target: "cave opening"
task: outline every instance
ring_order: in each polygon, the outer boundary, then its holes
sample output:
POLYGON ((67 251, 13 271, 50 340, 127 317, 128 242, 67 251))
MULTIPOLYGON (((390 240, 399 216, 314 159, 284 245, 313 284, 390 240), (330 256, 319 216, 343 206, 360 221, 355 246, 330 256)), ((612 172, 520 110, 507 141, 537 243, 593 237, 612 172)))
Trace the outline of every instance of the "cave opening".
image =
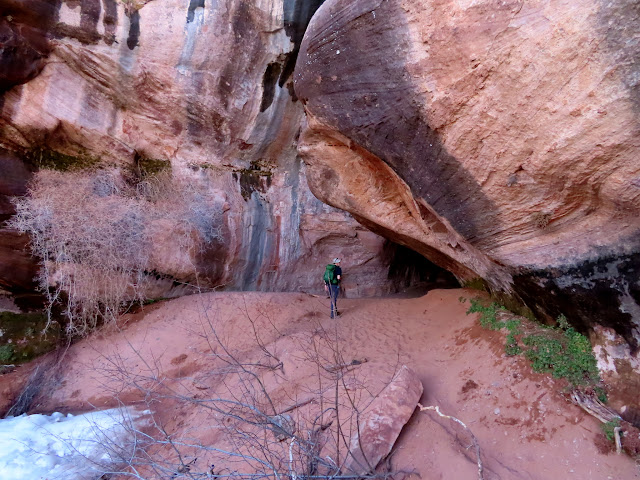
POLYGON ((461 288, 460 283, 452 273, 440 267, 412 249, 388 240, 384 247, 384 254, 389 264, 388 278, 399 295, 410 297, 424 296, 428 291, 435 289, 446 289, 461 288))

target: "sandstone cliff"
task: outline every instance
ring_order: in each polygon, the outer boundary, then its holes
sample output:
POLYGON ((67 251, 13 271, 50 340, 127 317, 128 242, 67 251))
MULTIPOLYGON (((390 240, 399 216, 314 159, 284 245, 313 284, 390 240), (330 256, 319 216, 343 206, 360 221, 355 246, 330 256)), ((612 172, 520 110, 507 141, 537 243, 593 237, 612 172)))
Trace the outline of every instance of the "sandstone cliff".
MULTIPOLYGON (((127 188, 113 190, 114 201, 129 202, 132 190, 139 209, 149 211, 152 259, 147 271, 157 280, 155 294, 180 293, 184 282, 232 288, 293 290, 315 288, 318 268, 340 250, 352 273, 346 288, 359 295, 377 293, 391 288, 385 278, 394 252, 385 251, 383 239, 366 231, 348 215, 318 202, 306 189, 307 179, 316 197, 353 215, 361 224, 420 253, 466 282, 482 277, 493 290, 513 295, 548 318, 564 312, 584 330, 595 322, 612 328, 636 349, 640 322, 639 237, 640 168, 638 164, 638 7, 634 2, 488 1, 365 1, 278 0, 209 2, 84 0, 4 2, 0 18, 2 49, 0 134, 3 164, 10 173, 1 185, 3 221, 14 212, 6 197, 25 193, 27 181, 44 182, 42 168, 63 169, 65 189, 90 180, 100 186, 105 173, 127 188), (159 172, 206 194, 206 202, 222 212, 220 238, 203 249, 179 250, 175 239, 189 234, 201 239, 207 229, 185 232, 176 212, 200 208, 181 199, 150 200, 147 189, 159 172), (297 60, 295 93, 292 73, 297 60)), ((28 295, 36 264, 24 254, 25 237, 3 230, 1 288, 28 295)))
POLYGON ((296 90, 309 116, 298 146, 308 167, 309 186, 319 198, 352 214, 371 229, 419 251, 466 282, 480 276, 495 290, 515 295, 540 314, 552 318, 563 312, 584 331, 596 322, 612 328, 636 350, 640 339, 640 191, 639 52, 640 9, 636 1, 618 0, 612 2, 535 0, 482 1, 329 0, 317 11, 305 35, 295 73, 296 90), (332 194, 338 183, 340 195, 332 194))
MULTIPOLYGON (((389 263, 398 255, 395 248, 354 221, 350 215, 321 203, 307 190, 306 168, 297 155, 296 144, 304 109, 293 94, 292 74, 305 27, 322 0, 185 1, 33 0, 4 2, 0 10, 0 31, 3 35, 0 82, 0 142, 2 170, 10 173, 1 186, 3 221, 14 212, 6 198, 26 193, 26 183, 50 185, 46 169, 63 171, 54 181, 59 192, 79 191, 91 183, 95 188, 71 205, 61 206, 74 195, 64 195, 47 207, 72 217, 101 222, 81 205, 110 201, 124 212, 133 195, 137 210, 148 213, 142 226, 150 237, 150 261, 143 268, 155 282, 148 296, 183 294, 191 285, 256 290, 319 290, 323 266, 335 256, 341 256, 348 273, 344 286, 349 295, 374 295, 395 288, 388 279, 389 263), (208 226, 185 232, 177 212, 200 212, 201 205, 180 195, 167 199, 167 192, 174 192, 177 184, 202 193, 201 202, 222 212, 215 241, 206 242, 206 248, 181 250, 179 239, 185 236, 203 237, 208 226), (160 174, 174 179, 160 202, 148 196, 149 185, 157 189, 168 184, 154 180, 160 174)), ((36 263, 24 253, 25 239, 5 229, 0 240, 0 285, 14 294, 30 292, 36 263)))

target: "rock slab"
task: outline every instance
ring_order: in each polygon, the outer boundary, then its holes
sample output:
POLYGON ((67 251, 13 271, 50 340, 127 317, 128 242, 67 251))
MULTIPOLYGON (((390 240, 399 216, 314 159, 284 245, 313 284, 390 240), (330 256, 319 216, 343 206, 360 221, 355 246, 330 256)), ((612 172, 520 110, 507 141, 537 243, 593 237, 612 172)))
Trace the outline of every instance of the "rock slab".
POLYGON ((402 366, 391 381, 370 406, 362 415, 359 424, 359 431, 351 438, 350 445, 349 460, 346 467, 346 473, 357 475, 365 475, 373 471, 381 460, 389 454, 402 429, 412 415, 423 392, 423 386, 416 374, 406 366, 402 366))

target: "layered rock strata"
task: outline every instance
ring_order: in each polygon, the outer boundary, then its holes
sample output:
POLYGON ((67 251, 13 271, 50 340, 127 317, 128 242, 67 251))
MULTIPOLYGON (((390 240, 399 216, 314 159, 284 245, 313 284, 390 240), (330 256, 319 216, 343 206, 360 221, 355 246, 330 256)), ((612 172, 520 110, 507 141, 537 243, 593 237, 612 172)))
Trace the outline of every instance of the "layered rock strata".
MULTIPOLYGON (((336 256, 342 257, 345 268, 345 290, 348 295, 380 294, 396 288, 388 278, 390 261, 397 255, 386 241, 357 224, 348 214, 322 204, 307 191, 305 167, 297 156, 296 145, 303 109, 293 93, 292 72, 307 23, 323 0, 177 1, 58 0, 51 2, 8 2, 1 12, 2 48, 0 86, 0 148, 33 177, 34 185, 47 183, 46 169, 62 171, 65 177, 55 179, 63 190, 92 181, 98 186, 92 194, 124 206, 134 195, 155 220, 140 226, 152 237, 149 279, 156 278, 152 296, 179 295, 193 286, 241 289, 321 291, 322 268, 336 256), (147 198, 158 183, 155 178, 170 175, 176 185, 188 185, 194 191, 205 191, 211 205, 222 212, 220 224, 214 226, 222 238, 204 248, 180 251, 180 236, 201 237, 210 225, 187 233, 165 213, 163 203, 147 198), (104 176, 114 179, 105 191, 104 176)), ((15 273, 16 261, 29 263, 18 268, 20 279, 10 272, 0 271, 1 281, 13 291, 33 276, 34 264, 20 250, 14 231, 2 248, 11 250, 12 260, 2 265, 15 273)), ((183 197, 176 196, 173 206, 197 213, 197 205, 178 205, 183 197)), ((76 205, 62 210, 70 215, 84 215, 76 205)), ((25 194, 23 181, 21 191, 13 190, 6 195, 25 194)), ((397 276, 407 278, 408 270, 397 276)))
POLYGON ((482 1, 329 0, 316 12, 303 41, 295 74, 295 89, 309 116, 298 147, 307 165, 310 188, 323 201, 346 210, 373 230, 419 251, 466 282, 480 276, 495 290, 515 295, 540 314, 551 318, 563 313, 583 331, 596 322, 615 329, 636 350, 640 339, 640 182, 639 61, 640 10, 636 2, 621 0, 606 3, 591 1, 482 1))

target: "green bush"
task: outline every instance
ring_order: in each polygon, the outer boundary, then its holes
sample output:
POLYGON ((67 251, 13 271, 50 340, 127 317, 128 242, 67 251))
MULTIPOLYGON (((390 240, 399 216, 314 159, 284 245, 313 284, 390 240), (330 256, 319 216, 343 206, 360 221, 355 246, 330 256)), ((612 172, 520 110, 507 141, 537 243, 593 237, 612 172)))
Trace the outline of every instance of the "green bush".
MULTIPOLYGON (((588 338, 576 331, 572 327, 567 327, 561 335, 541 334, 531 335, 523 339, 523 343, 530 348, 526 352, 526 357, 531 360, 533 369, 537 372, 550 372, 556 378, 566 378, 573 386, 590 385, 600 381, 597 363, 592 351, 588 338)), ((553 334, 560 329, 552 329, 553 334)))
POLYGON ((14 349, 12 345, 2 345, 4 346, 0 346, 0 364, 6 364, 11 362, 13 358, 15 353, 14 349))
POLYGON ((618 418, 612 420, 602 424, 601 425, 602 430, 607 439, 611 442, 615 441, 614 432, 615 428, 620 426, 620 422, 618 418))
POLYGON ((514 356, 522 353, 522 348, 518 344, 517 340, 516 335, 521 335, 520 327, 522 323, 516 319, 511 319, 505 322, 505 326, 509 332, 506 338, 505 352, 507 356, 514 356))
POLYGON ((497 313, 501 310, 505 310, 505 308, 494 302, 487 306, 484 306, 478 299, 471 299, 470 301, 471 305, 467 311, 466 314, 476 313, 480 313, 480 324, 485 328, 492 330, 499 330, 505 326, 505 323, 497 320, 497 313))
MULTIPOLYGON (((556 378, 565 378, 574 386, 593 386, 600 382, 599 374, 596 361, 588 338, 578 332, 570 326, 565 316, 561 314, 557 319, 559 327, 555 328, 538 325, 536 329, 538 333, 523 336, 522 342, 527 348, 523 349, 518 343, 518 336, 524 335, 521 330, 522 322, 515 318, 500 322, 497 317, 498 312, 507 309, 495 302, 485 306, 480 300, 472 299, 467 314, 480 313, 479 323, 485 328, 496 331, 506 327, 508 332, 506 338, 505 353, 509 356, 518 355, 524 351, 526 357, 531 361, 535 372, 549 372, 556 378)), ((607 401, 604 392, 601 388, 597 396, 603 401, 607 401)))

